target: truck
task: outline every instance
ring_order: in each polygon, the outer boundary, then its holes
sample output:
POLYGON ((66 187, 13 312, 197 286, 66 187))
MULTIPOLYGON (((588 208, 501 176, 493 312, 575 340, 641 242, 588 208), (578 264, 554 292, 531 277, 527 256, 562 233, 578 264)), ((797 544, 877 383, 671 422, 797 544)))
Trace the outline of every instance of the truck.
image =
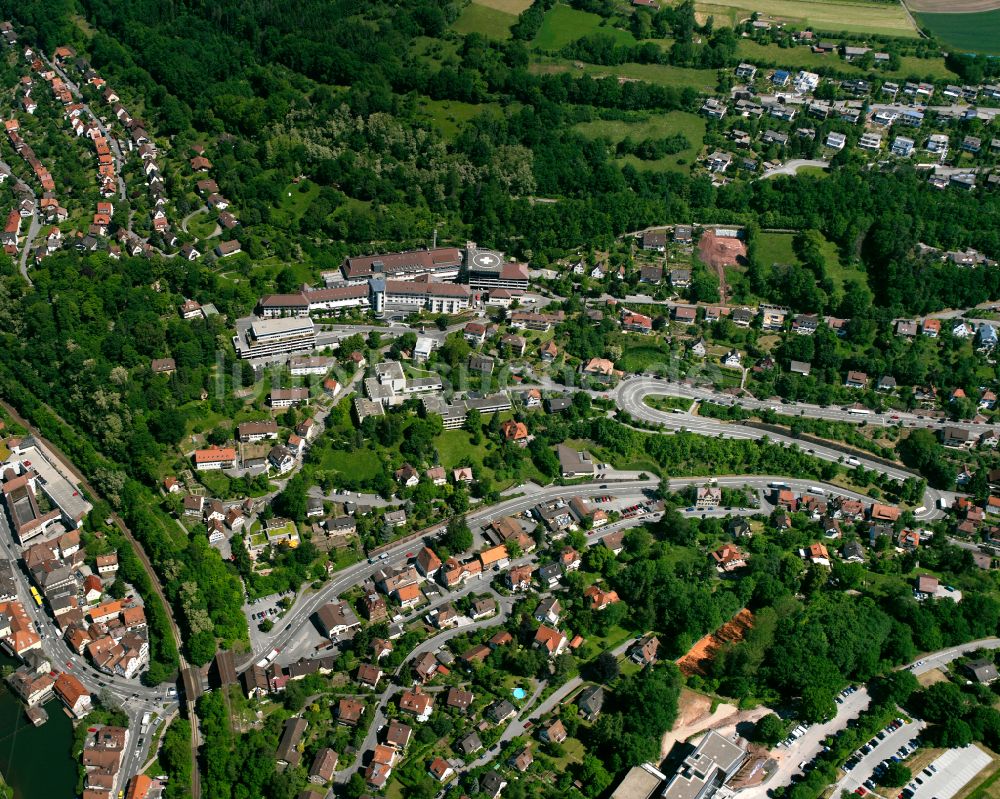
POLYGON ((944 496, 938 498, 937 503, 937 507, 941 510, 948 510, 951 506, 950 500, 944 496))
POLYGON ((279 649, 273 649, 266 655, 255 664, 262 668, 266 668, 276 658, 279 653, 279 649))

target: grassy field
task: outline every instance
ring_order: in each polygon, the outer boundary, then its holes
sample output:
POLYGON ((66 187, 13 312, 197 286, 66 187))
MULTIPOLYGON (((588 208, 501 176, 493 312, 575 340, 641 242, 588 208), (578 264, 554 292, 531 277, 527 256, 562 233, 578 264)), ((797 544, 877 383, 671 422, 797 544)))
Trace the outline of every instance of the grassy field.
POLYGON ((670 352, 651 343, 647 344, 643 343, 636 346, 629 346, 625 347, 618 366, 627 372, 643 372, 652 366, 670 363, 671 357, 670 352))
POLYGON ((731 23, 750 16, 755 11, 764 16, 783 21, 807 25, 822 31, 837 32, 841 31, 899 36, 916 36, 917 32, 900 4, 872 4, 859 0, 842 0, 835 2, 824 0, 712 0, 707 4, 697 3, 695 8, 702 14, 715 16, 718 21, 727 20, 731 23))
MULTIPOLYGON (((761 233, 758 238, 758 250, 761 260, 766 265, 799 263, 793 248, 793 234, 775 233, 761 233)), ((842 264, 836 246, 831 242, 825 242, 822 249, 826 262, 827 271, 837 288, 841 288, 846 280, 851 279, 867 284, 867 275, 863 272, 842 264)))
MULTIPOLYGON (((764 45, 748 40, 739 40, 737 47, 737 52, 741 59, 755 63, 773 63, 795 69, 816 70, 823 67, 834 67, 839 71, 847 73, 865 74, 869 71, 848 62, 832 54, 815 53, 808 47, 802 46, 782 48, 775 44, 764 45)), ((939 80, 954 80, 958 77, 947 68, 943 58, 923 59, 912 56, 902 56, 899 71, 878 70, 880 74, 903 78, 909 76, 939 80)))
POLYGON ((420 115, 425 117, 446 139, 453 140, 458 134, 463 125, 485 111, 493 111, 500 116, 500 106, 496 104, 474 104, 451 100, 432 100, 428 98, 421 98, 418 103, 420 115))
POLYGON ((297 184, 288 184, 283 191, 279 208, 272 212, 274 220, 278 225, 289 226, 298 223, 310 205, 320 192, 320 186, 307 179, 297 184))
POLYGON ((540 59, 531 65, 531 71, 538 73, 554 73, 571 72, 575 74, 586 74, 596 78, 611 76, 645 81, 657 85, 680 88, 690 87, 700 92, 712 92, 717 84, 717 76, 715 70, 678 67, 666 65, 628 63, 615 66, 606 66, 587 64, 578 69, 570 59, 540 59))
POLYGON ((375 450, 365 448, 352 452, 329 450, 325 452, 320 468, 324 470, 335 470, 349 475, 353 478, 364 481, 372 479, 378 472, 381 467, 381 462, 375 450))
POLYGON ((654 171, 676 170, 687 171, 690 164, 696 160, 702 148, 706 127, 704 119, 698 115, 679 111, 650 116, 643 121, 597 120, 576 125, 576 129, 585 136, 606 138, 616 144, 628 136, 637 141, 649 138, 663 138, 678 133, 683 133, 691 145, 681 152, 655 160, 643 160, 631 155, 618 159, 623 163, 630 163, 638 169, 654 171))
POLYGON ((210 211, 206 211, 195 216, 188 222, 188 232, 202 241, 212 235, 218 226, 215 215, 210 211))
POLYGON ((590 34, 599 32, 612 36, 618 41, 624 44, 635 44, 635 38, 626 31, 602 24, 605 20, 599 15, 574 9, 566 5, 557 4, 547 14, 533 42, 534 46, 543 50, 557 50, 574 41, 590 34))
POLYGON ((924 13, 916 15, 919 23, 929 30, 945 44, 963 52, 980 52, 1000 55, 1000 9, 978 13, 924 13))
POLYGON ((477 4, 489 7, 514 16, 518 16, 531 6, 531 0, 474 0, 477 4))
POLYGON ((460 34, 478 33, 494 39, 508 39, 510 35, 510 30, 517 20, 517 15, 500 10, 492 6, 474 2, 465 7, 451 27, 460 34))
POLYGON ((644 403, 650 407, 658 410, 671 411, 676 409, 684 411, 688 411, 692 404, 692 400, 681 397, 655 395, 651 395, 644 398, 644 403))

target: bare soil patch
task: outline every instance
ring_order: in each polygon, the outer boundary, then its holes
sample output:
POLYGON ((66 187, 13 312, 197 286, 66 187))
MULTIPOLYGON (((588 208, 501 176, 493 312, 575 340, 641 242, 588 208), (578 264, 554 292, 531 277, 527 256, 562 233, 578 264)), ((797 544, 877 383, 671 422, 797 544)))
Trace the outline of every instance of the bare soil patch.
POLYGON ((687 677, 696 674, 705 674, 708 666, 720 648, 727 644, 736 643, 742 640, 753 625, 754 620, 753 613, 746 609, 742 609, 734 618, 712 634, 705 636, 696 643, 688 653, 678 660, 678 667, 687 677))
POLYGON ((919 684, 924 688, 925 688, 935 683, 948 681, 947 677, 940 669, 933 669, 916 676, 919 684))

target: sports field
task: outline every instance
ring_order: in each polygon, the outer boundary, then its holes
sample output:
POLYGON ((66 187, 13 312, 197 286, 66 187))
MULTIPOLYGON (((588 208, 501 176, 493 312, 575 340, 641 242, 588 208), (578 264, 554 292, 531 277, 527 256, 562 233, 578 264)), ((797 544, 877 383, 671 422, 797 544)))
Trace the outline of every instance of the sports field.
MULTIPOLYGON (((975 13, 920 13, 916 15, 920 24, 932 33, 944 44, 958 51, 970 53, 977 52, 993 54, 1000 54, 1000 9, 975 13)), ((994 9, 999 3, 993 2, 994 9)))
POLYGON ((599 15, 574 9, 566 5, 557 4, 548 11, 533 43, 538 48, 544 50, 558 50, 570 43, 590 34, 601 33, 614 37, 616 41, 625 44, 635 44, 635 39, 629 32, 604 24, 605 20, 599 15))
POLYGON ((748 17, 755 11, 768 18, 807 25, 821 31, 870 33, 897 36, 916 36, 917 32, 902 6, 895 4, 873 3, 862 0, 710 0, 709 2, 696 4, 696 9, 703 15, 715 15, 718 20, 738 20, 748 17))

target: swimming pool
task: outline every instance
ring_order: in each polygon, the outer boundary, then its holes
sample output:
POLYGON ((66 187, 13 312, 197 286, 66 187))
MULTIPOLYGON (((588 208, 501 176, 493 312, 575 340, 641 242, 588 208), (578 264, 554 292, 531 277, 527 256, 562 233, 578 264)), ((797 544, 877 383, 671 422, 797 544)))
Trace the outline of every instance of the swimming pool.
POLYGON ((518 687, 514 689, 513 688, 512 693, 513 697, 518 700, 523 700, 527 695, 526 690, 520 687, 518 687))

